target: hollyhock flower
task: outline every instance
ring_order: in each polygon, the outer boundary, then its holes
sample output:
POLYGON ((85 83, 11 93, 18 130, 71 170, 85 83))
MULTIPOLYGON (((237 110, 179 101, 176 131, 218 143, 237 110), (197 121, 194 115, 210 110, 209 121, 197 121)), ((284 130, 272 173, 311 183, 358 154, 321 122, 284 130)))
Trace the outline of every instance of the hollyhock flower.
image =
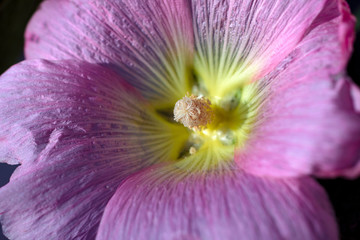
POLYGON ((266 0, 212 1, 198 0, 121 0, 47 0, 43 4, 27 26, 25 51, 27 60, 10 69, 0 77, 0 161, 10 164, 20 164, 7 185, 0 189, 0 218, 4 232, 10 239, 108 239, 337 239, 338 235, 335 218, 325 192, 312 177, 358 177, 360 142, 359 108, 360 92, 347 76, 344 70, 352 50, 354 20, 344 0, 266 0))

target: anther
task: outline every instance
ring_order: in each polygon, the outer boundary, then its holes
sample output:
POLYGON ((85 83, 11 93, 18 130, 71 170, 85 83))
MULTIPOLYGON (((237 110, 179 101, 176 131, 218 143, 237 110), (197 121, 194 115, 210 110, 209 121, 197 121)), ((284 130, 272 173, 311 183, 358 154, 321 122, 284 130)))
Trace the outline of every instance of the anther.
POLYGON ((197 97, 193 95, 187 95, 175 103, 174 111, 174 120, 181 123, 185 126, 193 130, 200 130, 206 128, 209 123, 213 120, 214 115, 212 110, 210 101, 204 97, 197 97))
POLYGON ((189 152, 191 155, 195 154, 197 151, 195 147, 190 147, 189 152))

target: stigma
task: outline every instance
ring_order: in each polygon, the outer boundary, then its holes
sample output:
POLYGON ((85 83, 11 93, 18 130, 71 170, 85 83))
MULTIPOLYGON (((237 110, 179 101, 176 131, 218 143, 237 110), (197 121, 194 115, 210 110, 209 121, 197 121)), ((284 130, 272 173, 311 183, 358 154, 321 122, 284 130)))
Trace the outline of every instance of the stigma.
POLYGON ((204 97, 198 97, 193 95, 189 96, 188 93, 186 96, 176 102, 174 109, 174 120, 181 123, 186 127, 192 130, 197 131, 205 129, 213 121, 214 115, 212 108, 210 100, 204 97))

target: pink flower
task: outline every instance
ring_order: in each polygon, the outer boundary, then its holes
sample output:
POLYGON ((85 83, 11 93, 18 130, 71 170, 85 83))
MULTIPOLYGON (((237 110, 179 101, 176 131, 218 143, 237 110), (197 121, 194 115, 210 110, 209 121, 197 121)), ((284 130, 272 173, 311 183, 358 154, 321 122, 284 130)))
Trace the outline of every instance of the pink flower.
POLYGON ((338 235, 334 215, 325 193, 312 177, 355 177, 359 176, 360 136, 360 92, 347 76, 344 70, 352 50, 354 20, 345 1, 341 0, 236 0, 173 0, 107 0, 47 0, 28 24, 25 50, 27 60, 9 69, 0 79, 0 161, 10 164, 20 164, 7 185, 0 189, 0 218, 4 232, 10 239, 38 240, 59 239, 135 239, 187 239, 191 240, 206 239, 337 239, 338 235), (178 115, 190 127, 186 128, 172 119, 175 102, 183 98, 178 115))

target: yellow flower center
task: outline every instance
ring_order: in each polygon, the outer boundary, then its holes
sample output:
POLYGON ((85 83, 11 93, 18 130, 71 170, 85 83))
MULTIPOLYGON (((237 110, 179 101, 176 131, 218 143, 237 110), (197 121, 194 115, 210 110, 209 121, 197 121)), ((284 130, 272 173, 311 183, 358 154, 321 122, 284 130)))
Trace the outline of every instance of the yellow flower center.
POLYGON ((201 92, 198 96, 188 94, 181 99, 177 101, 174 107, 174 120, 188 128, 189 134, 186 142, 183 147, 178 159, 177 166, 188 171, 205 171, 227 167, 231 165, 230 163, 233 159, 235 148, 241 148, 245 143, 251 130, 258 107, 258 94, 256 84, 249 84, 221 97, 217 96, 212 97, 210 96, 205 97, 201 92))
MULTIPOLYGON (((259 82, 253 81, 259 68, 261 70, 261 62, 251 64, 243 62, 241 56, 232 50, 231 46, 224 46, 223 50, 218 49, 214 52, 210 49, 196 48, 197 51, 193 57, 184 56, 183 61, 177 62, 178 56, 171 52, 162 59, 165 63, 171 60, 165 67, 167 71, 155 74, 160 84, 153 84, 158 87, 155 92, 150 89, 148 94, 153 95, 145 115, 140 116, 144 120, 136 124, 141 132, 140 143, 144 148, 145 154, 153 162, 172 162, 176 168, 184 172, 205 172, 232 167, 235 149, 244 149, 257 120, 258 112, 263 101, 267 86, 259 86, 259 82), (164 77, 165 72, 170 74, 168 78, 164 77)), ((181 53, 185 53, 187 49, 182 49, 181 53)))

